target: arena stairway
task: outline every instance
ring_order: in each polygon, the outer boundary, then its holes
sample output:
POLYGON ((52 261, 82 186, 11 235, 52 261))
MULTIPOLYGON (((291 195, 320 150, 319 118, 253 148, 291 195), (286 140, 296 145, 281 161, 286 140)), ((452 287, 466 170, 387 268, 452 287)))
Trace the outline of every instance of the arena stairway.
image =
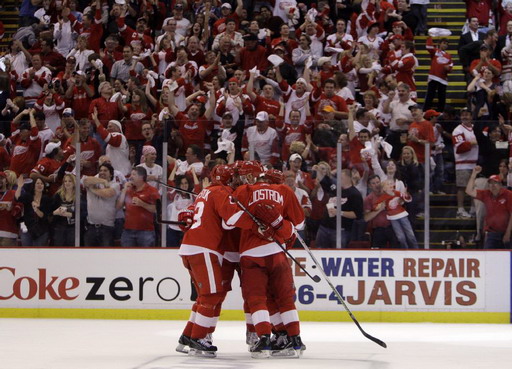
MULTIPOLYGON (((459 61, 457 48, 462 28, 465 22, 465 3, 463 0, 446 2, 438 0, 433 0, 428 6, 428 28, 436 27, 449 29, 453 34, 448 37, 449 45, 448 53, 452 56, 454 67, 452 71, 449 75, 449 84, 447 90, 447 104, 460 109, 466 105, 465 93, 466 89, 466 85, 462 68, 459 61)), ((418 93, 418 102, 423 104, 427 88, 427 80, 430 67, 430 56, 426 48, 426 42, 427 36, 416 36, 415 40, 416 56, 419 62, 419 66, 416 71, 415 76, 418 93)), ((433 101, 436 108, 437 99, 433 101)))
POLYGON ((3 22, 5 31, 4 37, 0 41, 0 49, 2 53, 7 50, 7 46, 13 35, 17 30, 19 26, 19 12, 15 4, 18 2, 15 0, 5 0, 3 6, 3 7, 0 11, 0 20, 3 22))
MULTIPOLYGON (((474 248, 478 246, 472 241, 476 233, 476 224, 475 219, 457 219, 456 185, 452 184, 445 184, 444 191, 446 195, 430 194, 430 249, 438 249, 474 248)), ((459 109, 466 106, 466 84, 458 56, 457 48, 462 28, 465 23, 465 2, 461 0, 457 1, 448 1, 432 0, 428 7, 428 28, 435 27, 449 29, 453 34, 448 37, 449 43, 448 51, 451 55, 455 66, 449 76, 449 84, 447 90, 447 104, 459 109)), ((416 56, 419 62, 419 66, 415 74, 417 85, 419 103, 423 103, 426 94, 428 73, 430 68, 430 56, 425 47, 427 36, 415 36, 416 56)), ((424 218, 417 218, 415 225, 416 232, 420 248, 424 247, 424 218)), ((466 195, 465 204, 466 211, 470 209, 470 200, 466 195)), ((436 108, 437 98, 433 103, 436 108)))
MULTIPOLYGON (((456 219, 457 210, 456 189, 455 184, 445 184, 446 195, 430 194, 430 249, 450 249, 475 248, 479 245, 473 240, 476 235, 476 222, 474 218, 470 219, 456 219)), ((424 248, 424 217, 416 219, 415 226, 416 234, 420 248, 424 248)), ((469 211, 471 204, 469 197, 465 196, 465 210, 469 211)))

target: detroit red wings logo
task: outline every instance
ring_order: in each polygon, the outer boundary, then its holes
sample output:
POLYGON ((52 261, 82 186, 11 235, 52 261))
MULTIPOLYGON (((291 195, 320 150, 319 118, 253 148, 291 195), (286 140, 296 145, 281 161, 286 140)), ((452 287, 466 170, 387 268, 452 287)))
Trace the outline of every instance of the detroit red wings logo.
POLYGON ((16 145, 13 151, 13 157, 19 155, 21 155, 27 152, 28 151, 28 147, 26 146, 16 145))

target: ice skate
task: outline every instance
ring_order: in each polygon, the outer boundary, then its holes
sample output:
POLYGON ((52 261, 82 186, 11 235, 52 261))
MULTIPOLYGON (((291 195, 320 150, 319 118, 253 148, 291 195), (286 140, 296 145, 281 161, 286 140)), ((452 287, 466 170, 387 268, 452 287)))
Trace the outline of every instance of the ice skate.
POLYGON ((217 347, 212 345, 204 338, 200 339, 190 339, 189 350, 188 355, 193 356, 212 357, 212 358, 216 357, 217 347))
POLYGON ((179 342, 178 346, 176 347, 176 351, 179 352, 183 353, 188 354, 189 350, 190 341, 190 337, 186 336, 182 334, 180 337, 178 342, 179 342))
POLYGON ((205 340, 210 343, 211 346, 213 344, 213 340, 212 333, 208 333, 205 337, 205 340))
POLYGON ((291 343, 290 339, 285 331, 281 331, 283 332, 278 332, 271 337, 271 356, 276 357, 284 357, 295 356, 295 350, 291 347, 291 343))
POLYGON ((253 345, 250 349, 252 359, 253 358, 258 359, 264 358, 268 358, 270 357, 271 349, 270 336, 268 335, 262 335, 259 339, 257 343, 253 345))
POLYGON ((246 331, 246 343, 248 346, 248 351, 251 352, 251 348, 258 342, 258 337, 256 333, 257 332, 254 332, 246 331))
POLYGON ((299 334, 295 336, 289 337, 291 343, 291 347, 295 352, 295 356, 293 357, 298 357, 302 356, 303 351, 307 350, 306 349, 306 347, 303 343, 299 334))

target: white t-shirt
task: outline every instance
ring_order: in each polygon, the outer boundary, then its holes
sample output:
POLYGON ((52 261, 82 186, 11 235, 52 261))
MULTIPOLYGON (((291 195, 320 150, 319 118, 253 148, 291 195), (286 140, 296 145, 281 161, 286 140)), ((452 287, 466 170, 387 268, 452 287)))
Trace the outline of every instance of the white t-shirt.
MULTIPOLYGON (((160 165, 156 164, 153 164, 153 167, 149 167, 144 163, 140 163, 142 164, 137 165, 137 167, 142 167, 146 169, 148 177, 153 176, 157 177, 157 181, 162 181, 163 169, 160 165)), ((147 183, 152 186, 158 189, 159 190, 161 190, 160 186, 156 181, 152 180, 148 180, 147 183)))

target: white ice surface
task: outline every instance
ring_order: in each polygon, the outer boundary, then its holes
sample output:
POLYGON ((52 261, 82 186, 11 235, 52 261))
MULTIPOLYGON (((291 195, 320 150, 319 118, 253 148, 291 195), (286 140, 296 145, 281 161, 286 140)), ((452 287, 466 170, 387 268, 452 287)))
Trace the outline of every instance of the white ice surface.
POLYGON ((321 323, 305 322, 301 324, 301 335, 308 348, 301 359, 279 359, 255 360, 250 358, 245 342, 245 326, 243 322, 220 321, 214 336, 214 342, 219 348, 218 357, 214 359, 194 358, 175 352, 176 342, 186 322, 180 321, 91 320, 30 319, 0 319, 0 369, 147 369, 222 368, 243 369, 258 368, 271 369, 275 368, 400 369, 473 369, 478 368, 507 369, 512 368, 512 325, 397 323, 363 323, 363 328, 369 333, 383 340, 389 345, 385 350, 363 337, 353 323, 321 323))

